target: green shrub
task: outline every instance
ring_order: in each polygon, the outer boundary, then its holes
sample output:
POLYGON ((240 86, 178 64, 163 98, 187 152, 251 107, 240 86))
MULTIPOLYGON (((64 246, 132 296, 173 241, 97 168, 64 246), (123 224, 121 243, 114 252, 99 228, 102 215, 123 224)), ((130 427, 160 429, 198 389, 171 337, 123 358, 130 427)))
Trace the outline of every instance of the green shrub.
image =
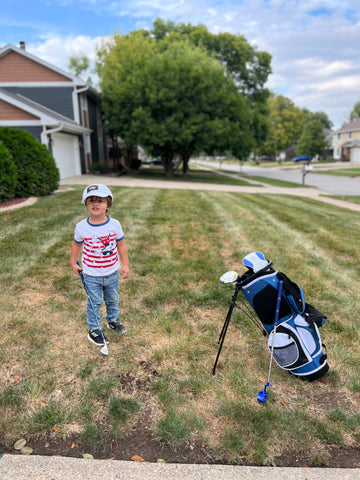
POLYGON ((17 170, 15 164, 9 151, 4 144, 0 140, 0 202, 5 201, 14 197, 15 195, 17 180, 17 170))
POLYGON ((15 128, 5 127, 0 127, 0 139, 5 145, 11 154, 17 169, 18 179, 15 192, 15 197, 38 196, 43 196, 49 194, 58 188, 60 176, 59 171, 52 156, 50 154, 45 145, 41 145, 29 132, 23 131, 15 128))

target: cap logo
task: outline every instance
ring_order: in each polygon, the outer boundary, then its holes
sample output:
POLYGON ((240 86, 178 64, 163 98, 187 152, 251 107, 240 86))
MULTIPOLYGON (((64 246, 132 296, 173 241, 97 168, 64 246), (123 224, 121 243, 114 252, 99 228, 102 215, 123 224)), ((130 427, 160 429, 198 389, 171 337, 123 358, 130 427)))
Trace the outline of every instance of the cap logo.
POLYGON ((98 190, 99 189, 98 185, 91 185, 87 188, 86 192, 89 193, 94 190, 98 190))

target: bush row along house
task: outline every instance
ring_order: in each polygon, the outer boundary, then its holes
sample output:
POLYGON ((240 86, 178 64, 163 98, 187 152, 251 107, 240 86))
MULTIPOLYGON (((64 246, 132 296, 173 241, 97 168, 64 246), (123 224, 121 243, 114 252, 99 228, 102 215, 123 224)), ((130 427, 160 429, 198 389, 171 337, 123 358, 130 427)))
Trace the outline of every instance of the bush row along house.
POLYGON ((339 160, 349 160, 353 163, 360 163, 360 117, 352 122, 344 125, 339 129, 334 132, 333 137, 334 159, 339 160))
POLYGON ((87 173, 93 163, 107 163, 107 147, 102 124, 99 93, 91 86, 78 77, 72 75, 50 64, 27 52, 24 42, 20 42, 20 47, 16 47, 10 44, 0 49, 0 125, 16 128, 28 131, 41 143, 46 145, 54 158, 62 179, 87 173))

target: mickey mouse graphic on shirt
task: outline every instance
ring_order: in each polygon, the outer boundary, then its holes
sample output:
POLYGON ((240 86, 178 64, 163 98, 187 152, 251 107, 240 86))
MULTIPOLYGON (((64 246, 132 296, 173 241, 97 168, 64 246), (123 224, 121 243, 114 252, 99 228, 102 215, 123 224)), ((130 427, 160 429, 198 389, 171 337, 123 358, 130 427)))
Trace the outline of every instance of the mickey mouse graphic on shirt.
POLYGON ((93 236, 92 239, 93 246, 94 252, 103 256, 107 256, 108 255, 110 256, 114 254, 114 249, 116 252, 116 234, 114 233, 110 233, 106 236, 99 237, 97 236, 93 236))

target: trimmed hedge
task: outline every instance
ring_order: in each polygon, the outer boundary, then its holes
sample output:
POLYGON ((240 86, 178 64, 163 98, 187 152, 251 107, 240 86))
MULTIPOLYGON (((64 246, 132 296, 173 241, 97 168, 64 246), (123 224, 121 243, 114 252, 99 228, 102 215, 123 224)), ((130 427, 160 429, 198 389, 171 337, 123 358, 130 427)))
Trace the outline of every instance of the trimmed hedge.
POLYGON ((15 193, 15 197, 43 196, 51 193, 58 188, 60 177, 59 171, 53 159, 45 145, 40 144, 29 132, 9 127, 0 127, 0 139, 4 144, 11 154, 17 170, 18 178, 15 193))
POLYGON ((3 202, 14 197, 16 189, 18 175, 17 174, 17 170, 11 154, 2 141, 0 141, 0 202, 3 202))

